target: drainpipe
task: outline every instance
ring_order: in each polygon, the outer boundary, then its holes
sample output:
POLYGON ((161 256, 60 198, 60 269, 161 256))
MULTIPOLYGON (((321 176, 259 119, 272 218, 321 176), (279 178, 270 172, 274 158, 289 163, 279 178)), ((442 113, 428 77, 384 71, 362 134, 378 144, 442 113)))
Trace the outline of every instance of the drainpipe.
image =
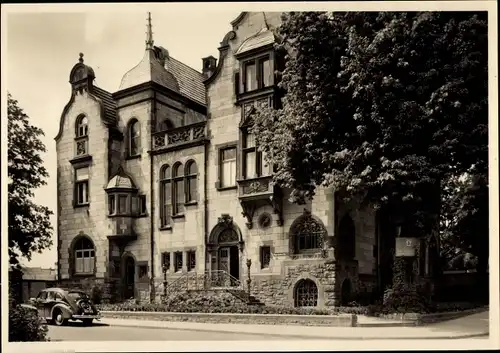
MULTIPOLYGON (((154 255, 155 251, 154 232, 154 219, 155 215, 154 198, 154 176, 153 161, 154 157, 153 153, 150 153, 150 233, 151 255, 151 268, 150 291, 150 301, 153 302, 155 301, 155 268, 154 255)), ((156 121, 156 94, 157 93, 153 92, 153 98, 151 107, 150 122, 150 138, 153 131, 154 131, 152 123, 156 121)), ((151 152, 153 149, 153 140, 151 137, 150 142, 150 146, 151 152)))
MULTIPOLYGON (((205 240, 204 244, 205 252, 204 250, 205 266, 207 267, 208 256, 207 251, 207 246, 209 238, 208 229, 208 214, 209 216, 208 207, 208 197, 207 193, 208 187, 207 189, 208 182, 207 178, 208 170, 208 158, 209 144, 205 142, 204 147, 204 234, 205 240)), ((211 269, 211 263, 208 264, 208 269, 211 269)), ((208 136, 208 120, 206 130, 208 136)), ((205 271, 208 270, 205 267, 205 271)))

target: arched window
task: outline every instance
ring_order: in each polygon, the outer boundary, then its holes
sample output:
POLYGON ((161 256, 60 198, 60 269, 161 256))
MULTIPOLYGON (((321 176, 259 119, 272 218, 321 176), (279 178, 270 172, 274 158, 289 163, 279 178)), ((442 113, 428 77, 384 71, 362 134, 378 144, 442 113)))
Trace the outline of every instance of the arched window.
POLYGON ((172 171, 173 191, 172 189, 173 201, 173 215, 178 215, 183 213, 183 208, 185 200, 184 187, 184 177, 181 171, 182 164, 179 162, 173 166, 172 171))
POLYGON ((130 123, 129 128, 128 134, 129 148, 129 155, 131 156, 135 156, 140 154, 141 142, 141 138, 140 123, 135 119, 130 123))
POLYGON ((326 234, 326 228, 309 214, 305 214, 297 219, 291 226, 290 233, 292 236, 291 242, 293 246, 293 252, 297 254, 297 253, 317 251, 323 248, 324 239, 326 234))
POLYGON ((86 116, 81 116, 77 119, 76 130, 76 137, 83 137, 88 136, 88 120, 86 116))
POLYGON ((75 131, 76 139, 75 144, 76 142, 76 156, 80 156, 88 154, 88 121, 87 117, 82 115, 77 118, 76 123, 75 131))
POLYGON ((160 209, 161 225, 163 227, 170 225, 170 213, 172 201, 171 192, 171 169, 168 165, 164 165, 160 171, 160 201, 161 205, 160 209))
POLYGON ((95 251, 94 246, 92 242, 88 237, 82 236, 76 242, 74 247, 75 263, 75 274, 93 274, 95 267, 95 251))
POLYGON ((350 260, 355 259, 355 248, 356 244, 355 227, 354 222, 348 213, 344 216, 343 216, 339 224, 339 247, 338 256, 343 259, 350 260))
POLYGON ((318 298, 318 289, 316 285, 312 280, 308 279, 304 279, 299 281, 295 287, 294 296, 295 307, 313 307, 317 306, 318 298))
POLYGON ((189 161, 186 165, 185 169, 186 185, 186 203, 193 202, 197 200, 197 177, 198 173, 197 166, 195 161, 189 161))

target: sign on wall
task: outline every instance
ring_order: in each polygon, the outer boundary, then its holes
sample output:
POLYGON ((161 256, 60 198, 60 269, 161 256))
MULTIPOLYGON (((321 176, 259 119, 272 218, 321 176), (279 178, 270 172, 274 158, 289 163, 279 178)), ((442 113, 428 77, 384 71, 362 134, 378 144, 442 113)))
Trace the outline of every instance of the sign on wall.
POLYGON ((412 257, 416 256, 416 249, 418 245, 418 239, 416 238, 396 238, 396 254, 394 254, 398 257, 412 257))

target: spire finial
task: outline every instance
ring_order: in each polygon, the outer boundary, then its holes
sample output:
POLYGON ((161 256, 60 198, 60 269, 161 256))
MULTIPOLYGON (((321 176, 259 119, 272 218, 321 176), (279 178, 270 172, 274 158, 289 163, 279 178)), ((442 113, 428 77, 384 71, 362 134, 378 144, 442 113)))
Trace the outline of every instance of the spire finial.
POLYGON ((82 63, 84 62, 83 56, 85 55, 83 53, 79 53, 79 62, 82 63))
POLYGON ((153 37, 152 27, 151 20, 151 14, 152 13, 148 12, 147 25, 147 29, 146 36, 147 34, 146 41, 146 49, 152 49, 154 44, 153 37))

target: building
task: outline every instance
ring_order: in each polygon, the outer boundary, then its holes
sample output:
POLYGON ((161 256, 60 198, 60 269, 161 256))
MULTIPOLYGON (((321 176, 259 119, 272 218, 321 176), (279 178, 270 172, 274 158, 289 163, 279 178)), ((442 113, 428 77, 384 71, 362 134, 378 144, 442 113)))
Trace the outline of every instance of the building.
POLYGON ((71 98, 62 113, 57 141, 58 215, 58 239, 59 277, 64 285, 78 285, 89 280, 103 286, 108 299, 154 299, 161 296, 164 266, 169 287, 202 282, 218 277, 219 286, 238 285, 245 286, 248 272, 247 260, 251 260, 250 272, 252 293, 263 302, 305 306, 331 306, 347 302, 360 292, 370 292, 390 282, 390 276, 377 269, 390 268, 391 254, 383 249, 374 209, 340 202, 331 189, 318 188, 315 199, 304 206, 287 202, 289 192, 272 184, 270 168, 265 163, 248 128, 256 105, 278 106, 280 96, 274 72, 284 61, 274 51, 273 45, 277 38, 273 31, 280 21, 280 13, 244 12, 232 22, 232 29, 220 43, 218 60, 212 56, 202 59, 202 72, 191 68, 172 57, 166 49, 154 45, 149 17, 145 51, 141 62, 123 76, 119 91, 110 93, 94 85, 95 72, 83 61, 83 54, 70 72, 71 98))
POLYGON ((31 267, 21 266, 18 272, 9 268, 9 276, 12 288, 12 293, 19 302, 26 302, 31 298, 36 297, 41 290, 47 288, 52 287, 57 285, 57 270, 53 268, 49 268, 31 267))

